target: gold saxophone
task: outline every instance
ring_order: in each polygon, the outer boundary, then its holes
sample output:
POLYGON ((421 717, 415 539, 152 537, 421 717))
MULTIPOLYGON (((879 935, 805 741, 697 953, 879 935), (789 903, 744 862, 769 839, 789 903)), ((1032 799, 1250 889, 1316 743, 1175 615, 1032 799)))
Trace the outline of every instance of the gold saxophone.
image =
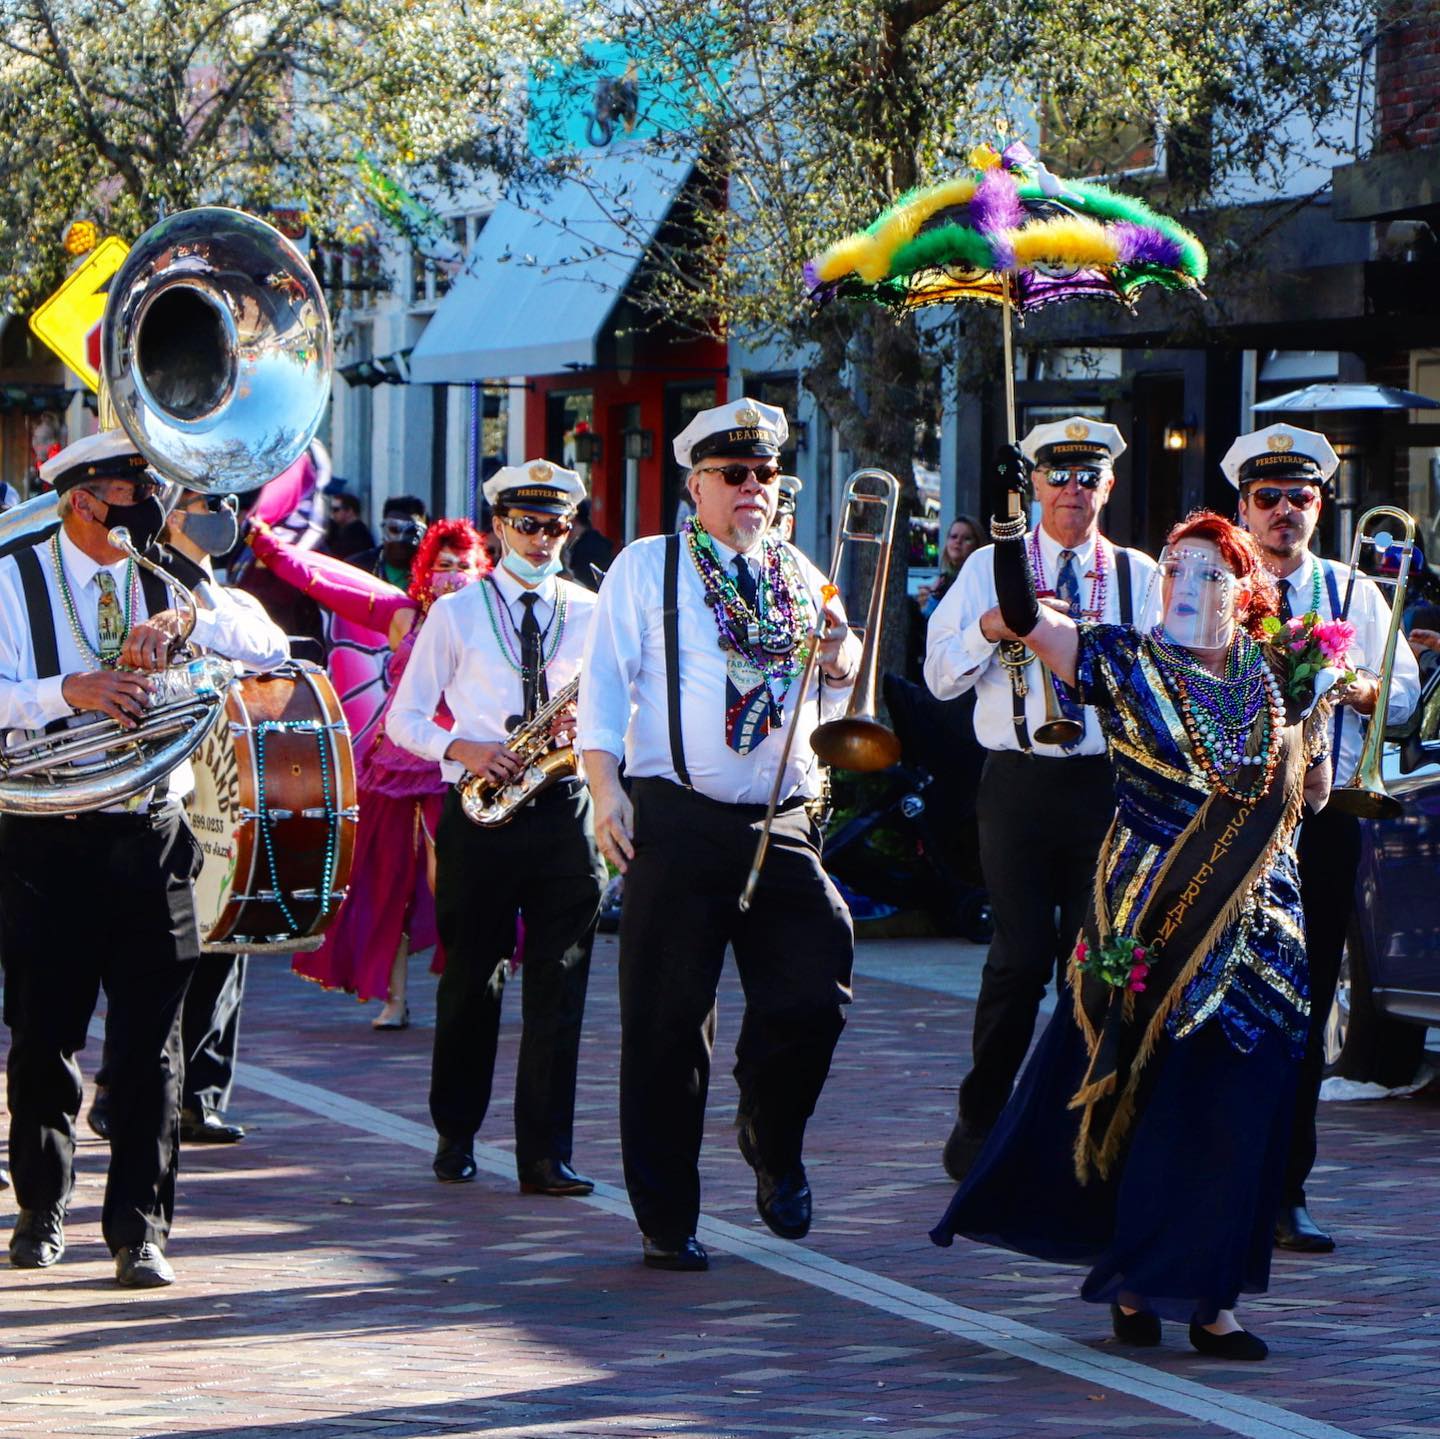
POLYGON ((579 773, 579 763, 573 745, 554 745, 549 732, 557 715, 577 697, 580 676, 575 676, 538 710, 533 718, 515 727, 506 737, 505 746, 519 758, 524 768, 516 779, 502 783, 467 772, 456 784, 465 816, 479 826, 491 828, 506 824, 521 808, 554 783, 579 773))

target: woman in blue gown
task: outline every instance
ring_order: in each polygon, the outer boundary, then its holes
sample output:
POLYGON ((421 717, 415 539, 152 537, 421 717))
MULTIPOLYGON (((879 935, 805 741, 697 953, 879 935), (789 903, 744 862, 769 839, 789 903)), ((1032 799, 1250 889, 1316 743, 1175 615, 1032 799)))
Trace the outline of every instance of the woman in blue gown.
POLYGON ((995 566, 1002 622, 1101 715, 1115 772, 1117 813, 1101 854, 1091 912, 1068 973, 1069 987, 997 1125, 931 1239, 948 1246, 955 1235, 1087 1269, 1082 1298, 1110 1305, 1116 1337, 1135 1344, 1159 1343, 1162 1317, 1190 1323, 1190 1341, 1202 1354, 1263 1359, 1267 1347, 1233 1317, 1238 1295, 1265 1290, 1296 1075, 1308 1031, 1307 978, 1293 833, 1306 805, 1319 809, 1328 791, 1324 711, 1287 697, 1284 650, 1258 640, 1262 620, 1276 609, 1275 593, 1250 536, 1216 514, 1201 511, 1172 531, 1161 566, 1166 618, 1150 638, 1128 627, 1082 624, 1036 603, 1020 536, 997 540, 995 566))

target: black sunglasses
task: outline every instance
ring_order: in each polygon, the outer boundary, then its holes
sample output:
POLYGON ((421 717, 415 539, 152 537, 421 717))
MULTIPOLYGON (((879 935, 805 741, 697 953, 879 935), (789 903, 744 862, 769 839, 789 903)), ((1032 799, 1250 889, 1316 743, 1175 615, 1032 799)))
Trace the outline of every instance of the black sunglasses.
POLYGON ((542 521, 528 515, 516 517, 506 515, 502 517, 506 523, 526 536, 533 536, 542 532, 550 538, 559 538, 569 533, 573 526, 569 519, 551 519, 542 521))
POLYGON ((1053 488, 1064 488, 1073 478, 1080 488, 1092 490, 1097 488, 1103 477, 1102 471, 1086 468, 1056 468, 1046 471, 1046 483, 1053 488))
POLYGON ((1319 491, 1309 486, 1283 489, 1272 487, 1264 487, 1251 490, 1248 496, 1248 501, 1264 512, 1275 508, 1283 497, 1288 500, 1291 506, 1299 510, 1306 510, 1319 500, 1319 491))
POLYGON ((776 482, 781 472, 778 465, 772 464, 762 467, 733 463, 722 466, 709 466, 701 468, 700 473, 705 474, 711 473, 720 475, 728 486, 738 487, 744 483, 749 476, 753 475, 758 483, 767 486, 776 482))

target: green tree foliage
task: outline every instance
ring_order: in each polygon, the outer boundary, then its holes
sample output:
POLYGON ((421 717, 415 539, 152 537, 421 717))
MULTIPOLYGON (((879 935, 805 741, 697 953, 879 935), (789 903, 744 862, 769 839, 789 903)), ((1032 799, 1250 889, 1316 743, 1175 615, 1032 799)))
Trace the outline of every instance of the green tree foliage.
POLYGON ((343 236, 365 217, 355 158, 362 150, 382 173, 420 177, 441 186, 482 166, 506 163, 516 141, 520 86, 515 57, 563 48, 564 19, 557 0, 527 0, 481 5, 460 0, 0 0, 0 266, 0 296, 11 310, 26 309, 51 288, 65 267, 60 239, 70 219, 91 216, 111 231, 131 239, 166 212, 206 202, 234 205, 261 214, 277 208, 303 210, 320 238, 343 236))

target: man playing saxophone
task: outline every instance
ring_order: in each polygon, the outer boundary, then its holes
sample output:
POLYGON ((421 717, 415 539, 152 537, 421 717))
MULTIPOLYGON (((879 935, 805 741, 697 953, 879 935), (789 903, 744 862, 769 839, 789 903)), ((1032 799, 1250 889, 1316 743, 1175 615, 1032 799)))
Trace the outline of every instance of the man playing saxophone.
MULTIPOLYGON (((164 1251, 174 1207, 182 1058, 179 1011, 200 950, 191 882, 202 857, 178 805, 190 784, 189 764, 182 764, 138 796, 77 814, 0 814, 0 957, 5 973, 5 1020, 12 1033, 8 1066, 9 1154, 20 1210, 9 1250, 16 1268, 46 1268, 62 1258, 82 1084, 74 1054, 82 1048, 101 985, 107 994, 111 1156, 101 1223, 122 1286, 150 1287, 174 1282, 164 1251)), ((141 554, 159 537, 166 518, 155 477, 122 431, 83 438, 46 462, 40 473, 60 495, 61 528, 54 535, 20 546, 0 562, 0 732, 64 730, 76 717, 107 716, 128 731, 145 717, 152 692, 151 673, 165 669, 186 622, 161 580, 112 541, 111 531, 123 526, 141 554)), ((192 641, 211 653, 261 669, 274 668, 289 654, 284 635, 263 615, 238 605, 220 587, 204 586, 207 607, 197 609, 192 641)))
MULTIPOLYGON (((515 1099, 515 1152, 522 1193, 587 1195, 594 1184, 570 1168, 578 1049, 593 938, 605 870, 595 843, 589 794, 580 778, 569 776, 546 787, 498 828, 470 822, 456 789, 448 793, 435 838, 437 922, 448 958, 438 991, 429 1109, 439 1138, 433 1168, 441 1183, 469 1182, 475 1178, 474 1139, 485 1117, 492 1089, 502 994, 518 914, 525 923, 521 1041, 515 1099)), ((504 552, 497 568, 477 584, 435 601, 385 722, 393 741, 439 763, 450 782, 472 775, 496 785, 519 779, 525 768, 506 738, 537 715, 577 673, 596 598, 589 590, 560 577, 560 552, 585 489, 576 473, 539 459, 498 471, 484 486, 504 552), (433 721, 443 699, 455 723, 451 730, 433 721)))

